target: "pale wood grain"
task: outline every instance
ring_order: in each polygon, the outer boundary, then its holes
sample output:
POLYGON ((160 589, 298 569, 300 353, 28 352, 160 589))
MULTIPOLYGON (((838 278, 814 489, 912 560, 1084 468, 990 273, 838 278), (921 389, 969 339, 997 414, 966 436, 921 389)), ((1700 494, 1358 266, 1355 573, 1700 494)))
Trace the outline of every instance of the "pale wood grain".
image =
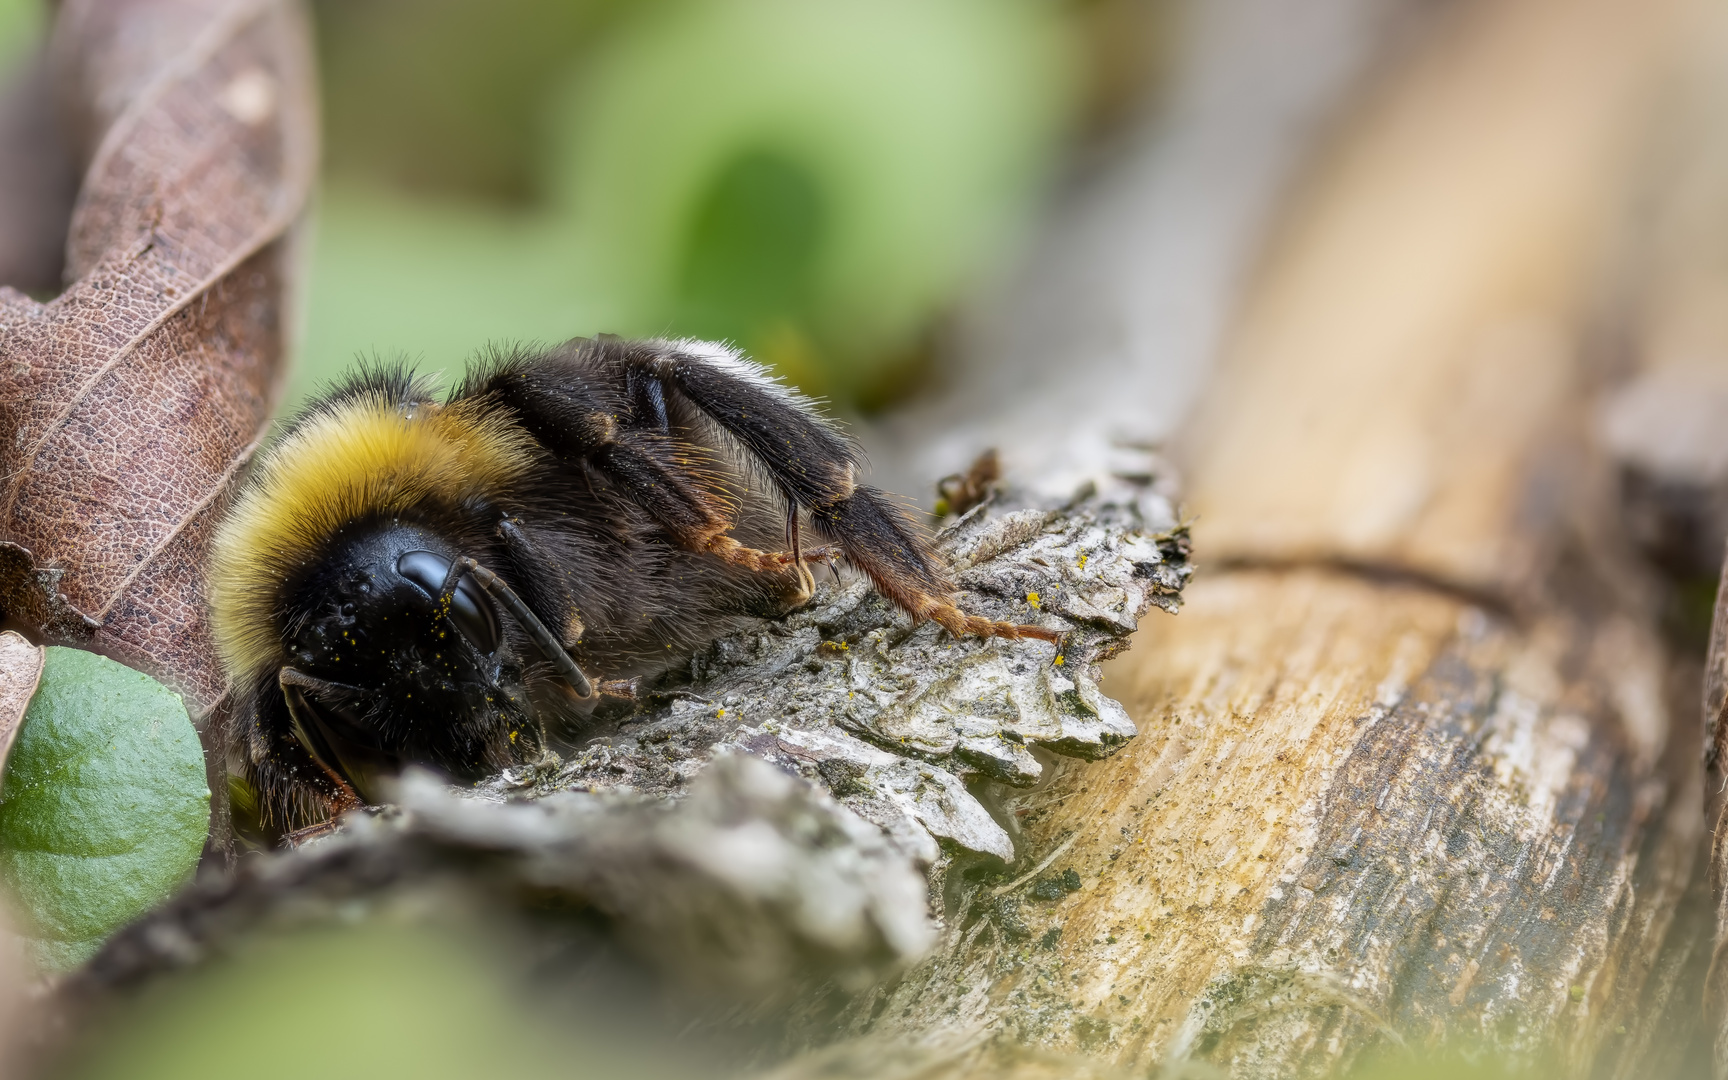
POLYGON ((1022 814, 1022 867, 1074 837, 1051 871, 1076 870, 1080 891, 1048 902, 1021 891, 1016 911, 978 891, 952 897, 948 948, 924 967, 855 1010, 852 1031, 910 1036, 955 1029, 995 1033, 951 1071, 991 1074, 1014 1043, 1133 1069, 1206 1062, 1240 1076, 1316 1075, 1372 1053, 1486 1044, 1579 1074, 1646 1075, 1666 1053, 1645 1003, 1675 995, 1697 920, 1675 922, 1701 844, 1701 782, 1689 697, 1655 628, 1648 580, 1629 556, 1613 515, 1611 469, 1590 434, 1596 382, 1586 335, 1622 215, 1647 92, 1699 10, 1684 2, 1523 0, 1458 6, 1417 55, 1369 93, 1296 197, 1239 319, 1225 369, 1184 439, 1200 571, 1182 616, 1144 627, 1108 679, 1143 731, 1115 760, 1070 768, 1007 810, 1022 814))

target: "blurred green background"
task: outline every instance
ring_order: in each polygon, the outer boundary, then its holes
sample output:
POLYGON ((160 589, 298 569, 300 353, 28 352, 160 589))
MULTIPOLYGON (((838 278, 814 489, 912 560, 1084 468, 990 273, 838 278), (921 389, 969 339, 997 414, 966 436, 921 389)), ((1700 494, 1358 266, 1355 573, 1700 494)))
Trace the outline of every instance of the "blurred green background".
MULTIPOLYGON (((1124 19, 1146 23, 1169 5, 1153 0, 313 0, 323 78, 326 158, 292 400, 364 356, 404 357, 448 373, 486 343, 560 340, 583 333, 695 336, 733 340, 812 392, 861 410, 892 400, 916 384, 942 313, 1012 256, 1092 101, 1131 93, 1146 57, 1120 54, 1124 19)), ((40 0, 0 0, 0 66, 18 57, 45 24, 40 0)))
POLYGON ((339 370, 358 353, 400 354, 447 371, 486 342, 559 339, 597 331, 734 340, 809 390, 861 408, 894 398, 916 377, 927 332, 945 307, 1014 248, 1055 165, 1075 111, 1081 67, 1072 11, 1049 0, 637 0, 329 0, 316 4, 327 116, 327 165, 298 392, 339 370))
POLYGON ((618 3, 613 0, 326 0, 315 5, 325 77, 327 160, 298 390, 341 369, 358 353, 401 354, 447 371, 485 342, 559 339, 592 332, 720 338, 735 341, 811 391, 863 408, 895 396, 916 373, 926 333, 944 308, 1013 249, 1055 164, 1076 109, 1079 60, 1071 11, 1047 0, 711 0, 618 3))
POLYGON ((0 0, 0 71, 8 68, 30 49, 42 34, 46 21, 46 13, 41 0, 0 0))
MULTIPOLYGON (((853 411, 877 408, 917 388, 947 312, 1010 263, 1074 146, 1143 99, 1160 72, 1170 0, 381 0, 312 0, 323 79, 325 161, 290 404, 361 357, 401 357, 449 374, 487 343, 559 340, 599 332, 720 338, 737 343, 811 392, 853 411)), ((0 0, 0 70, 12 65, 46 29, 43 0, 0 0)))

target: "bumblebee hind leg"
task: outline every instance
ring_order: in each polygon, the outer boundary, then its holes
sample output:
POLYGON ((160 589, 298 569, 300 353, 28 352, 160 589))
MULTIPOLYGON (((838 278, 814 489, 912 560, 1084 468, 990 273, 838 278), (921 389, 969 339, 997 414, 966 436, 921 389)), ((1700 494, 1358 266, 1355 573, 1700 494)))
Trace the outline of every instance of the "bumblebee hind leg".
POLYGON ((703 464, 700 450, 671 433, 661 382, 646 371, 633 375, 554 354, 544 358, 510 358, 464 387, 457 397, 486 397, 514 412, 520 423, 543 445, 567 461, 582 461, 640 507, 682 548, 707 553, 750 571, 797 574, 801 585, 807 587, 809 572, 801 563, 825 561, 832 553, 823 547, 798 554, 766 551, 740 543, 731 533, 731 511, 717 478, 703 464))
MULTIPOLYGON (((724 347, 700 342, 598 342, 611 348, 636 385, 655 385, 655 395, 663 399, 669 387, 746 448, 783 494, 795 519, 800 508, 807 510, 817 534, 838 546, 847 559, 866 573, 882 593, 919 620, 933 620, 954 634, 1059 640, 1056 631, 967 615, 952 602, 954 585, 914 526, 883 492, 855 482, 860 456, 854 444, 822 419, 811 402, 724 347)), ((789 524, 789 546, 797 553, 795 526, 789 524)))

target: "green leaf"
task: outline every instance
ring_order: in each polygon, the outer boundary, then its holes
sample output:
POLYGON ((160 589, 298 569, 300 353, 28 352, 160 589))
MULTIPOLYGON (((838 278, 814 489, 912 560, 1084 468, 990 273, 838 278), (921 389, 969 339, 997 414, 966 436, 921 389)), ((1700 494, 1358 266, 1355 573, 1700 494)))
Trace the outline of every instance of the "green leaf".
POLYGON ((1031 218, 1077 96, 1078 53, 1056 5, 1020 0, 713 0, 656 6, 627 24, 572 73, 549 101, 548 186, 577 255, 594 260, 592 290, 617 306, 620 332, 731 338, 813 393, 856 405, 877 397, 932 319, 1006 256, 1031 218))
POLYGON ((33 959, 41 970, 67 970, 90 956, 108 934, 166 898, 189 877, 198 860, 208 830, 209 796, 201 744, 181 699, 155 680, 106 658, 73 649, 49 647, 39 688, 32 700, 6 766, 0 793, 0 874, 13 895, 33 959))
POLYGON ((0 0, 0 75, 9 72, 16 62, 28 54, 42 39, 45 27, 45 5, 38 0, 0 0))

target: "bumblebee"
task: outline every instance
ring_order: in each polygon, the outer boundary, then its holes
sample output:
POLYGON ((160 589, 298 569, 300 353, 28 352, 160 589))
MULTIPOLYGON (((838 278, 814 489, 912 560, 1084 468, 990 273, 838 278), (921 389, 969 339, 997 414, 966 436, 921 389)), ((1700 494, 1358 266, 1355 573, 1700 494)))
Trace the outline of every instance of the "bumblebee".
POLYGON ((857 483, 860 451, 808 400, 726 346, 690 340, 629 341, 606 337, 484 357, 445 401, 403 367, 364 370, 309 405, 253 470, 215 534, 209 577, 212 629, 234 701, 232 758, 272 831, 304 828, 379 799, 379 780, 412 763, 430 766, 457 780, 474 780, 540 752, 548 730, 577 730, 596 705, 746 620, 783 614, 810 597, 813 564, 843 558, 917 620, 933 620, 953 634, 1057 640, 1054 631, 970 616, 954 605, 952 581, 920 532, 883 492, 857 483), (806 549, 806 527, 824 543, 806 549))

